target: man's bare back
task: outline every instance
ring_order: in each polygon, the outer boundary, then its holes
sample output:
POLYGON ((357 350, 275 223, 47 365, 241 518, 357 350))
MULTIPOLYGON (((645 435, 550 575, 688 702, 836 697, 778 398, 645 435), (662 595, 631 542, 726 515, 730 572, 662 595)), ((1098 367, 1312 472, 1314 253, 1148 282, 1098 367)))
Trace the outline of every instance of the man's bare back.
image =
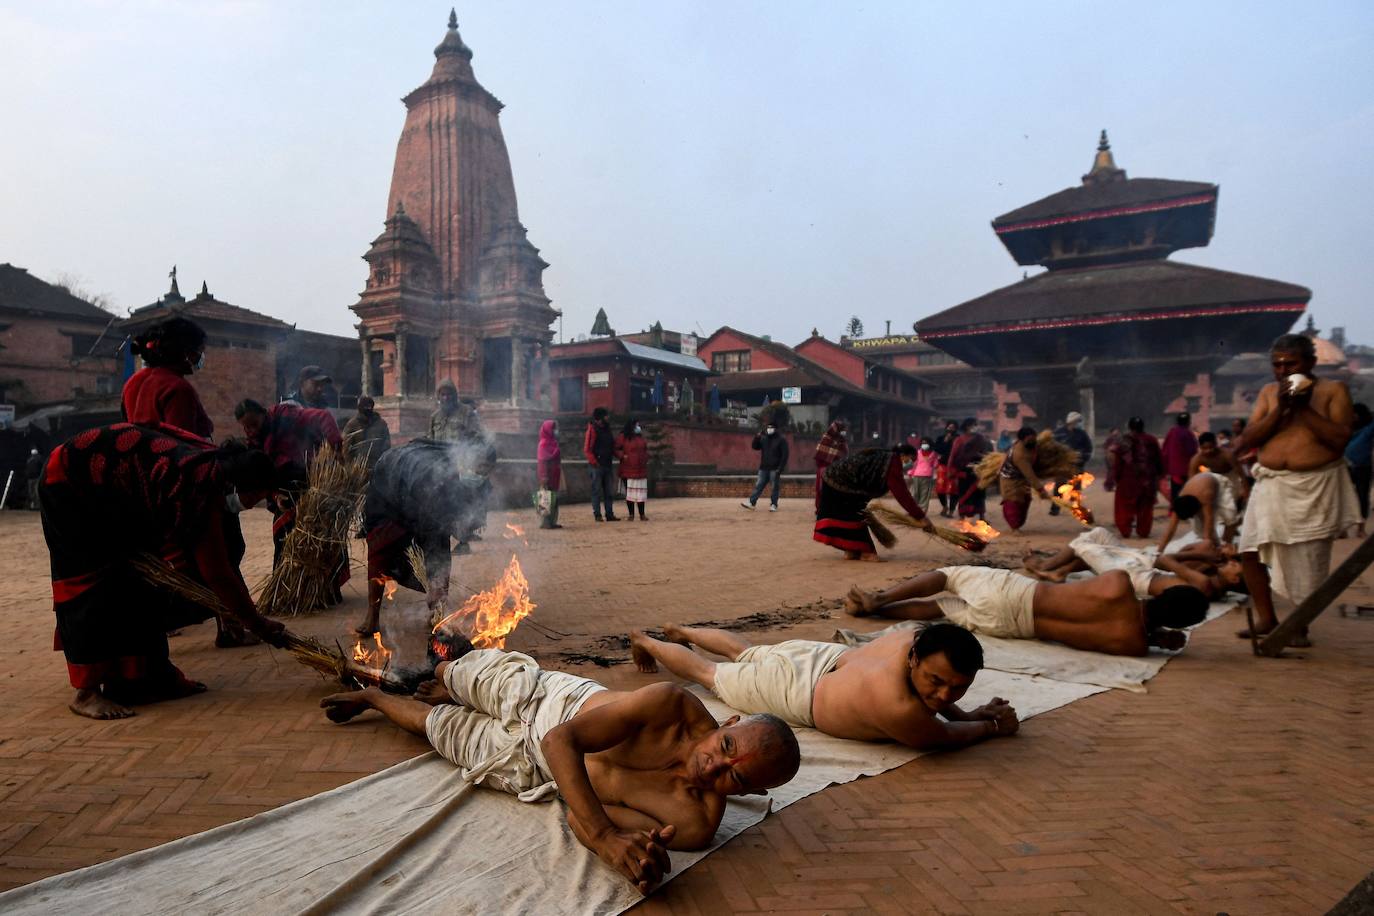
POLYGON ((820 678, 816 686, 813 702, 813 713, 817 728, 826 734, 855 740, 878 741, 902 740, 895 734, 908 735, 943 729, 933 713, 910 687, 907 660, 912 641, 910 632, 892 632, 865 645, 849 649, 840 658, 834 669, 820 678))

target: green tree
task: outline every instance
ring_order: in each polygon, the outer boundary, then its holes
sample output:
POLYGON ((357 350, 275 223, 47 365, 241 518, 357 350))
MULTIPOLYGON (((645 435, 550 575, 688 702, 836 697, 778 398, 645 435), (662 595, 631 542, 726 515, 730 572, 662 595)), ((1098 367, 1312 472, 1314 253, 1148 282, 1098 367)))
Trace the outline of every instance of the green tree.
POLYGON ((845 335, 851 338, 861 338, 864 334, 864 327, 862 322, 859 317, 856 315, 851 317, 845 328, 845 335))

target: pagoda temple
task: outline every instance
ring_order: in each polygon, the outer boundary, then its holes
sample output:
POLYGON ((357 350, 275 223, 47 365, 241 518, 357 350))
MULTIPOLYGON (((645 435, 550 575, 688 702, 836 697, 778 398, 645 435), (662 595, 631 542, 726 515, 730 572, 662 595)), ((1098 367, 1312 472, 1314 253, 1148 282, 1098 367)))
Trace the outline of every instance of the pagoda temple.
POLYGON ((461 397, 477 400, 485 425, 494 431, 529 432, 549 411, 546 349, 552 338, 551 323, 557 315, 543 289, 542 273, 546 266, 519 220, 510 162, 498 118, 503 104, 476 81, 471 63, 473 54, 460 37, 455 12, 450 13, 446 35, 434 51, 436 61, 429 79, 402 99, 408 112, 397 148, 384 229, 364 256, 369 266, 365 289, 352 309, 360 318, 364 392, 372 395, 394 434, 406 439, 426 431, 438 381, 453 379, 461 397))
POLYGON ((1161 426, 1167 405, 1240 352, 1265 351, 1273 338, 1287 331, 1304 311, 1312 291, 1293 284, 1171 261, 1168 256, 1179 249, 1207 246, 1213 234, 1219 187, 1212 183, 1129 177, 1116 164, 1103 130, 1092 168, 1079 184, 993 219, 992 228, 1018 265, 1043 265, 1045 271, 918 321, 914 326, 920 338, 1014 389, 1047 425, 1076 409, 1100 429, 1123 424, 1130 415, 1142 416, 1151 428, 1161 426))

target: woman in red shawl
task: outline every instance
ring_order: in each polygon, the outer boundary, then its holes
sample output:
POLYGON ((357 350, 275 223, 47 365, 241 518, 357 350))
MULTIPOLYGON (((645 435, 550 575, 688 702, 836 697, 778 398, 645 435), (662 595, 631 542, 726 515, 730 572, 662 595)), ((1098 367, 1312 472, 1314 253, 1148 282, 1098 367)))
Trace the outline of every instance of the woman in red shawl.
POLYGON ((537 450, 537 476, 540 489, 537 497, 536 506, 542 517, 540 527, 546 529, 559 529, 563 527, 558 521, 558 495, 561 483, 561 448, 557 439, 558 429, 556 420, 544 420, 541 425, 537 450))
POLYGON ((271 642, 280 636, 282 624, 259 617, 240 573, 227 554, 221 516, 230 486, 258 490, 269 488, 273 469, 265 455, 241 447, 217 449, 187 433, 123 423, 82 432, 52 452, 39 487, 43 529, 50 555, 56 629, 54 648, 65 652, 70 680, 77 693, 69 708, 77 714, 98 719, 123 718, 134 714, 128 705, 180 697, 205 690, 204 685, 186 678, 170 661, 166 632, 205 619, 212 613, 150 583, 132 567, 131 560, 144 555, 159 558, 210 588, 229 614, 271 642))
POLYGON ((933 529, 923 510, 918 506, 905 483, 904 474, 905 466, 915 460, 916 449, 907 442, 892 449, 868 448, 832 464, 824 474, 813 539, 843 551, 847 560, 879 560, 871 534, 862 513, 870 501, 890 493, 913 518, 925 522, 921 527, 928 531, 933 529))
POLYGON ((846 423, 842 420, 835 420, 830 425, 818 444, 815 453, 816 474, 815 487, 815 505, 819 510, 822 485, 822 479, 827 468, 833 463, 846 457, 848 452, 846 423))
POLYGON ((1108 449, 1108 460, 1115 479, 1114 518, 1122 537, 1130 538, 1133 525, 1138 538, 1148 537, 1152 528, 1154 507, 1160 478, 1165 471, 1158 439, 1146 432, 1143 418, 1130 417, 1127 433, 1108 449))
POLYGON ((122 407, 125 421, 142 426, 170 425, 208 441, 213 433, 213 425, 194 387, 187 379, 202 363, 206 337, 204 332, 194 321, 178 316, 158 322, 132 341, 133 352, 141 357, 144 367, 132 375, 125 384, 122 393, 122 407))

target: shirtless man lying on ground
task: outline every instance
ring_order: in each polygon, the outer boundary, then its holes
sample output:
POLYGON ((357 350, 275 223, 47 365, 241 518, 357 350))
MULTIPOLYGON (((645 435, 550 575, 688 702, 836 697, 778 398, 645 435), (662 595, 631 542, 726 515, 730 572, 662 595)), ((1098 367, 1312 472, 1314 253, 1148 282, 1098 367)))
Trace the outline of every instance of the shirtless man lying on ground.
POLYGON ((801 759, 795 734, 775 716, 757 715, 717 723, 697 697, 679 686, 660 682, 632 692, 611 691, 590 680, 557 671, 542 671, 529 656, 492 649, 473 650, 436 668, 437 681, 422 685, 421 699, 391 695, 374 688, 329 696, 320 701, 330 719, 341 723, 374 708, 404 730, 426 737, 437 752, 462 769, 464 779, 517 795, 522 801, 543 801, 560 794, 567 806, 567 821, 580 842, 647 893, 670 871, 668 850, 706 849, 722 819, 727 795, 761 794, 792 779, 801 759))
POLYGON ((920 750, 961 747, 992 736, 1014 734, 1020 726, 1014 708, 999 698, 966 713, 956 705, 983 664, 982 649, 970 633, 955 627, 930 627, 918 634, 892 633, 856 649, 835 643, 794 640, 774 645, 751 646, 735 634, 717 629, 667 625, 664 629, 668 641, 657 640, 638 630, 631 634, 632 658, 643 673, 654 673, 660 664, 674 674, 711 689, 725 704, 748 713, 770 713, 796 727, 813 727, 828 735, 848 739, 900 743, 920 750), (692 650, 693 645, 731 660, 720 664, 704 658, 692 650))
POLYGON ((1137 599, 1156 598, 1169 588, 1186 585, 1196 588, 1210 599, 1219 597, 1228 590, 1240 591, 1243 587, 1242 567, 1233 549, 1202 543, 1172 554, 1154 557, 1145 550, 1128 547, 1116 535, 1104 528, 1097 527, 1076 537, 1057 553, 1045 559, 1027 557, 1024 568, 1035 579, 1060 584, 1072 573, 1085 570, 1100 574, 1119 569, 1129 574, 1137 599))
POLYGON ((1186 635, 1179 630, 1202 621, 1207 613, 1208 599, 1191 585, 1167 588, 1160 596, 1143 601, 1137 598, 1129 576, 1123 571, 1111 571, 1088 580, 1058 584, 1038 581, 1007 570, 962 565, 922 573, 889 589, 873 592, 852 588, 845 602, 846 611, 855 616, 878 616, 895 619, 928 620, 943 616, 970 631, 997 637, 1054 640, 1074 648, 1118 655, 1144 656, 1151 645, 1174 650, 1186 644, 1186 635), (954 596, 924 601, 944 591, 954 596))

